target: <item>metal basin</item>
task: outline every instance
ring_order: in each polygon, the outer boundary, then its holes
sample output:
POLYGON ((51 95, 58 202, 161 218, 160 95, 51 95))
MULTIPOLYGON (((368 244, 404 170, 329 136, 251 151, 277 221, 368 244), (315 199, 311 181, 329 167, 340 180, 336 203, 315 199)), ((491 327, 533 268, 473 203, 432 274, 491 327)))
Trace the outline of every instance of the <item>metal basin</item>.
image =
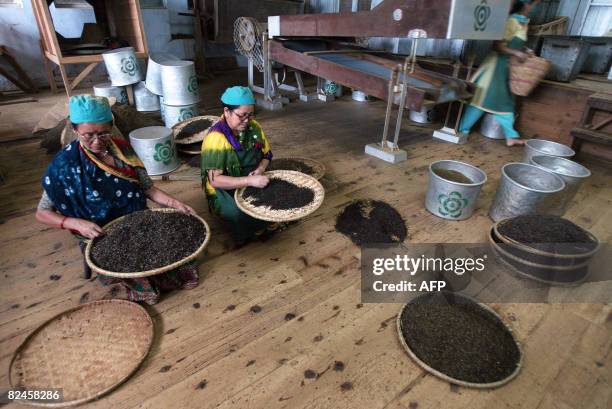
POLYGON ((531 164, 531 157, 538 155, 554 156, 568 158, 574 157, 575 153, 570 147, 556 142, 540 139, 530 139, 525 142, 524 151, 522 162, 527 164, 531 164))
POLYGON ((521 163, 508 163, 502 167, 502 177, 489 213, 490 218, 497 222, 506 218, 528 214, 549 214, 554 207, 556 199, 554 195, 565 189, 565 182, 558 176, 553 173, 534 165, 521 163))
POLYGON ((470 217, 473 213, 477 199, 483 184, 487 181, 487 176, 483 171, 476 167, 462 162, 451 160, 440 160, 429 165, 429 183, 425 203, 427 210, 439 217, 451 220, 464 220, 470 217), (472 181, 470 183, 463 183, 449 179, 436 173, 437 170, 459 172, 472 181))
POLYGON ((566 188, 557 194, 557 202, 555 206, 551 211, 554 214, 563 215, 577 192, 582 182, 591 175, 591 172, 585 167, 571 160, 559 157, 545 156, 534 156, 530 158, 532 164, 558 175, 566 183, 566 188))
POLYGON ((487 113, 484 117, 481 124, 480 129, 480 133, 484 136, 491 139, 505 139, 505 137, 503 129, 499 123, 492 114, 487 113))

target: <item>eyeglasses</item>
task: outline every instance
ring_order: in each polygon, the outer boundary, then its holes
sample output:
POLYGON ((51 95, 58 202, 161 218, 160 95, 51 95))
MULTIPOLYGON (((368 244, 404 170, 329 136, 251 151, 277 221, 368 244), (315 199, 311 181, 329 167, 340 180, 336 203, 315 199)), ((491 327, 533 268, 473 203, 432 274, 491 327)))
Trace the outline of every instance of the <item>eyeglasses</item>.
POLYGON ((112 133, 110 132, 102 132, 98 133, 89 133, 79 134, 87 143, 91 142, 96 138, 102 141, 106 141, 107 140, 111 137, 112 133))
POLYGON ((242 122, 246 120, 254 119, 256 115, 254 112, 250 113, 246 113, 240 114, 235 111, 231 111, 232 113, 236 115, 238 119, 242 122))

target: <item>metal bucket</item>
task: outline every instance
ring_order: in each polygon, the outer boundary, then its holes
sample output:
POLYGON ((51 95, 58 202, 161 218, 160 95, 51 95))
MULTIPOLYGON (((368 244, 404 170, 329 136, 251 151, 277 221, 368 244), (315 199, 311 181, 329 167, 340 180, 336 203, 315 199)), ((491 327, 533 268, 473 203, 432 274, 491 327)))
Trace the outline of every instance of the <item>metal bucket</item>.
POLYGON ((341 97, 343 93, 343 89, 341 85, 336 83, 336 82, 329 80, 325 80, 322 87, 322 90, 326 96, 327 95, 337 97, 341 97))
POLYGON ((143 163, 149 175, 162 175, 174 171, 180 164, 174 143, 172 130, 168 128, 159 126, 152 126, 136 129, 129 133, 130 142, 134 150, 143 163))
POLYGON ((532 156, 543 156, 541 155, 569 158, 573 157, 576 153, 569 147, 559 143, 541 139, 532 139, 525 141, 524 152, 522 162, 530 165, 532 156))
POLYGON ((134 88, 134 100, 137 111, 145 112, 149 112, 156 111, 160 110, 159 99, 157 95, 152 93, 146 88, 145 83, 141 80, 134 88))
POLYGON ((114 86, 109 83, 102 83, 100 84, 96 84, 93 88, 95 96, 102 96, 108 98, 112 97, 115 98, 117 103, 122 104, 128 104, 129 102, 128 96, 125 87, 114 86))
POLYGON ((351 96, 353 100, 360 102, 367 102, 368 100, 368 96, 362 91, 357 90, 353 90, 351 96))
POLYGON ((198 83, 194 63, 190 61, 175 60, 173 61, 165 61, 161 68, 161 78, 164 101, 166 105, 183 106, 197 103, 199 99, 198 83))
POLYGON ((161 66, 167 61, 175 61, 179 59, 171 54, 163 53, 154 53, 149 56, 147 68, 145 85, 149 91, 157 95, 163 95, 161 79, 161 66))
POLYGON ((113 86, 123 86, 137 83, 143 79, 139 65, 136 59, 134 48, 130 47, 125 47, 104 52, 102 55, 109 77, 113 86))
POLYGON ((452 220, 464 220, 470 217, 473 213, 477 198, 481 190, 482 186, 487 181, 487 176, 483 171, 476 167, 462 162, 451 160, 442 160, 431 163, 429 167, 429 181, 428 190, 426 195, 425 206, 431 213, 439 217, 452 220), (437 170, 449 170, 459 172, 472 181, 472 183, 463 183, 451 180, 434 172, 437 170))
POLYGON ((505 139, 505 135, 503 129, 499 123, 492 114, 487 113, 484 117, 481 124, 480 129, 480 133, 484 136, 491 139, 505 139))
POLYGON ((160 111, 161 120, 164 121, 165 121, 165 109, 163 96, 160 95, 159 97, 160 111))
POLYGON ((557 175, 534 165, 521 163, 508 163, 502 167, 502 177, 489 213, 492 220, 497 221, 511 217, 529 214, 549 214, 554 207, 557 193, 561 192, 565 187, 565 182, 557 175))
POLYGON ((591 172, 585 167, 573 161, 564 158, 548 156, 532 156, 531 163, 557 175, 564 181, 566 186, 564 190, 557 194, 557 200, 555 204, 554 212, 559 215, 563 215, 579 188, 582 182, 591 175, 591 172))
POLYGON ((434 112, 433 107, 422 107, 421 111, 410 110, 409 117, 411 121, 422 124, 431 124, 434 119, 434 112))
POLYGON ((176 106, 168 105, 164 103, 164 122, 166 127, 170 128, 177 123, 194 117, 198 115, 198 103, 194 104, 181 106, 176 106))

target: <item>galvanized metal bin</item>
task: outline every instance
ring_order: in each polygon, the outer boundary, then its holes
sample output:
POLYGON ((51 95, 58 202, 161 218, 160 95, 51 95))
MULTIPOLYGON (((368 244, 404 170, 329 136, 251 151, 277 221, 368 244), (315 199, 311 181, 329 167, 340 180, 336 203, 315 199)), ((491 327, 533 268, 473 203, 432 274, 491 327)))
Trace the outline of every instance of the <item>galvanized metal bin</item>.
POLYGON ((176 61, 165 61, 161 68, 161 79, 164 101, 166 105, 180 106, 194 104, 199 101, 199 92, 198 83, 194 63, 190 61, 174 60, 176 61))
POLYGON ((550 214, 556 200, 556 194, 562 191, 565 187, 565 182, 557 175, 534 165, 522 163, 508 163, 502 167, 502 177, 490 210, 489 215, 492 220, 497 221, 511 217, 529 214, 550 214))
POLYGON ((431 163, 429 167, 429 183, 425 203, 426 210, 439 217, 451 220, 464 220, 470 217, 473 213, 477 199, 483 185, 487 181, 487 176, 483 171, 476 167, 462 162, 451 160, 442 160, 431 163), (459 172, 472 181, 472 183, 463 183, 451 180, 436 173, 436 170, 454 171, 459 172))
POLYGON ((134 86, 134 100, 137 111, 146 112, 160 111, 159 96, 149 91, 146 87, 144 80, 134 86))
POLYGON ((522 163, 531 164, 531 157, 540 155, 570 158, 575 155, 575 151, 566 145, 551 141, 540 139, 531 139, 526 141, 525 142, 522 163))
POLYGON ((585 167, 580 164, 565 158, 546 156, 532 156, 531 163, 549 171, 559 176, 566 183, 566 188, 557 194, 557 200, 551 212, 559 215, 563 215, 574 197, 583 181, 591 175, 591 172, 585 167))
POLYGON ((588 55, 590 44, 580 38, 574 38, 566 36, 546 36, 543 40, 540 56, 551 61, 552 65, 550 70, 546 78, 557 81, 568 82, 576 78, 580 72, 588 55))
POLYGON ((161 66, 167 61, 178 60, 178 58, 170 54, 166 53, 154 53, 149 56, 147 69, 145 85, 149 91, 157 95, 163 95, 162 85, 161 80, 161 66))
POLYGON ((135 54, 134 47, 125 47, 104 52, 102 55, 109 77, 113 86, 124 86, 137 83, 143 79, 135 54))
POLYGON ((165 108, 163 96, 160 95, 159 98, 160 110, 160 114, 161 120, 165 122, 165 108))
POLYGON ((177 123, 194 117, 198 115, 198 103, 189 105, 179 106, 168 105, 164 103, 163 112, 164 122, 166 127, 170 128, 177 123))
POLYGON ((482 121, 480 128, 480 133, 484 136, 491 139, 505 139, 505 135, 503 129, 493 114, 486 113, 482 121))
POLYGON ((612 58, 612 38, 608 37, 583 37, 584 40, 590 44, 588 55, 584 63, 582 70, 583 72, 601 74, 606 73, 610 67, 610 65, 612 58))
POLYGON ((125 87, 114 86, 110 83, 102 83, 94 85, 93 90, 95 96, 102 96, 108 98, 112 97, 115 98, 117 103, 122 104, 128 104, 129 102, 127 93, 125 87))
POLYGON ((409 117, 411 121, 421 124, 431 124, 434 120, 434 107, 424 107, 420 111, 410 110, 409 117))
POLYGON ((174 143, 172 130, 168 128, 159 126, 153 126, 136 129, 129 133, 130 142, 134 150, 143 163, 149 175, 162 175, 174 171, 180 164, 174 143))

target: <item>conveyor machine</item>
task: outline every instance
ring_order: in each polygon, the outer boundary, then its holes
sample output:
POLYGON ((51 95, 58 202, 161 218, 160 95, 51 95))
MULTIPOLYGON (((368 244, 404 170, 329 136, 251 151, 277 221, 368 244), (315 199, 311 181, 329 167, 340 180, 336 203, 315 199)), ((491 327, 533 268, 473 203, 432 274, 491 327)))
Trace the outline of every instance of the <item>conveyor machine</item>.
MULTIPOLYGON (((309 100, 299 73, 304 72, 325 80, 361 91, 368 95, 387 101, 387 110, 381 143, 367 144, 365 152, 393 163, 406 160, 406 152, 398 148, 397 142, 404 108, 419 110, 424 106, 447 102, 469 100, 474 90, 474 85, 464 80, 421 69, 415 61, 418 39, 429 38, 497 40, 502 38, 511 0, 384 0, 371 10, 358 12, 275 16, 268 17, 267 25, 243 18, 236 21, 234 38, 237 48, 249 58, 249 83, 253 90, 264 95, 263 104, 271 108, 282 106, 282 91, 296 92, 302 100, 309 100), (410 56, 399 56, 370 50, 359 46, 353 39, 365 37, 389 37, 412 38, 412 51, 410 56), (292 68, 296 76, 297 87, 288 86, 277 80, 280 67, 286 76, 286 67, 292 68), (393 142, 387 139, 392 106, 399 105, 393 142), (264 73, 263 87, 256 87, 253 82, 253 64, 264 73)), ((453 132, 441 138, 458 144, 463 141, 453 132)), ((321 79, 317 88, 320 92, 321 79)))

